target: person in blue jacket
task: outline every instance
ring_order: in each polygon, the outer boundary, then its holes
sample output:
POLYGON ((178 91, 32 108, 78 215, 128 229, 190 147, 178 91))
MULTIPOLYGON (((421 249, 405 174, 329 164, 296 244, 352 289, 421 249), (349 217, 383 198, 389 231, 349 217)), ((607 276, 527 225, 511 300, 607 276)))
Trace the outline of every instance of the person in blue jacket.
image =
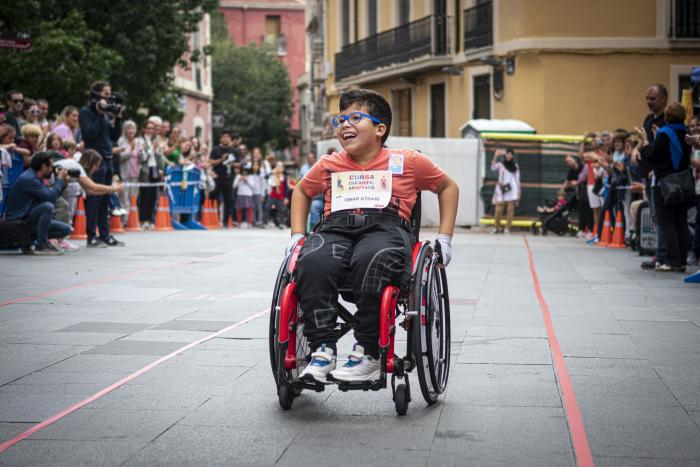
POLYGON ((33 251, 25 250, 24 252, 39 255, 62 255, 64 251, 47 240, 51 238, 63 238, 69 235, 73 228, 68 224, 52 219, 54 211, 54 203, 61 194, 66 185, 69 175, 65 169, 57 169, 55 183, 52 187, 44 186, 44 180, 49 179, 54 172, 53 160, 48 152, 39 152, 32 157, 30 164, 30 168, 23 172, 13 186, 8 196, 6 211, 6 220, 19 220, 27 222, 35 239, 35 247, 33 251))

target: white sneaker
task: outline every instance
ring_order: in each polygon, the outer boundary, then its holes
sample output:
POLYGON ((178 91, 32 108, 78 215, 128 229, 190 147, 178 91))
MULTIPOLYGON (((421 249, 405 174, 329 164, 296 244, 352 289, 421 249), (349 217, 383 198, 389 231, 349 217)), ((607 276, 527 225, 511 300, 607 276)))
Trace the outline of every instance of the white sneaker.
POLYGON ((509 229, 505 228, 507 229, 504 229, 503 233, 507 235, 511 233, 509 229))
POLYGON ((304 380, 320 382, 324 384, 327 383, 327 377, 328 373, 336 368, 336 358, 332 349, 323 345, 311 354, 311 361, 302 372, 299 378, 304 380))
POLYGON ((79 246, 72 243, 65 239, 59 243, 59 247, 65 251, 66 252, 72 252, 79 251, 80 247, 79 246))
POLYGON ((364 353, 364 349, 360 344, 355 344, 353 348, 353 352, 349 355, 348 360, 343 367, 335 370, 330 373, 330 379, 334 380, 354 382, 357 381, 373 381, 379 379, 380 373, 380 361, 364 353))

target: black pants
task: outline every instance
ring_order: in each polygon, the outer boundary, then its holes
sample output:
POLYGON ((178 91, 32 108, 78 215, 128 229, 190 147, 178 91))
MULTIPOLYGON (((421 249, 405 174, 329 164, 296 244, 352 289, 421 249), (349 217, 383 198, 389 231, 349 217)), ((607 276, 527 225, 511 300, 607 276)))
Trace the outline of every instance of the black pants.
POLYGON ((653 192, 656 215, 658 225, 662 232, 666 248, 666 256, 667 264, 673 267, 685 266, 687 263, 687 255, 689 243, 689 233, 687 219, 688 204, 684 203, 675 205, 664 205, 663 199, 659 187, 654 187, 653 192))
MULTIPOLYGON (((110 237, 109 206, 109 195, 87 195, 85 207, 86 213, 86 233, 89 240, 96 237, 96 226, 99 230, 99 236, 102 240, 106 240, 110 237)), ((108 159, 104 158, 99 167, 92 176, 93 181, 99 184, 112 185, 113 171, 112 159, 108 159)))
MULTIPOLYGON (((139 187, 139 221, 153 223, 155 222, 155 214, 158 190, 158 186, 151 186, 147 187, 139 187)), ((148 176, 148 183, 158 183, 159 178, 148 176)))
POLYGON ((594 214, 588 201, 587 189, 587 185, 585 183, 577 185, 577 202, 576 206, 578 213, 579 230, 582 232, 587 229, 592 232, 594 228, 594 214))
POLYGON ((334 331, 337 319, 338 288, 347 283, 353 288, 354 302, 358 309, 355 315, 355 337, 358 343, 364 347, 366 354, 378 358, 379 322, 379 310, 382 290, 388 285, 399 285, 405 264, 410 255, 396 225, 376 223, 361 227, 322 227, 307 239, 301 250, 298 263, 297 284, 301 308, 304 314, 304 332, 313 350, 324 344, 336 350, 334 331))
POLYGON ((217 182, 214 190, 211 195, 211 199, 216 200, 220 203, 219 205, 223 204, 223 213, 221 221, 224 227, 227 226, 229 218, 233 219, 233 195, 234 195, 232 183, 230 179, 225 179, 219 182, 217 178, 217 182), (219 199, 223 196, 223 202, 219 199))

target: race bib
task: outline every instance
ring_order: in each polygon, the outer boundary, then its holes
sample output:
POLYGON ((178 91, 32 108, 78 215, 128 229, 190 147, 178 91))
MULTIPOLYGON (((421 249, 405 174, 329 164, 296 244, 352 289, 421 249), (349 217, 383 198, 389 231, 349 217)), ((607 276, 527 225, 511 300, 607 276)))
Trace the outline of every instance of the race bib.
POLYGON ((331 202, 331 212, 343 210, 360 209, 381 209, 387 206, 391 198, 392 188, 392 176, 388 170, 378 170, 376 171, 358 171, 338 172, 332 173, 331 202))

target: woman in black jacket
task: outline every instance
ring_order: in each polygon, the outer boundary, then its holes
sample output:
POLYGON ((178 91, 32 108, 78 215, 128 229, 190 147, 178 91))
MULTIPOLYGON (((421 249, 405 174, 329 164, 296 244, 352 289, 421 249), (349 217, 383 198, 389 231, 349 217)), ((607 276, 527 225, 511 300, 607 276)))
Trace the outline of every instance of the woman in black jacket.
POLYGON ((649 145, 646 133, 642 131, 642 159, 648 162, 653 170, 656 181, 655 185, 652 189, 652 194, 656 208, 656 223, 661 230, 667 247, 667 264, 661 264, 655 268, 659 271, 672 271, 685 272, 689 242, 689 234, 687 222, 688 203, 684 203, 665 205, 659 186, 659 181, 670 174, 687 171, 690 165, 691 147, 684 141, 688 130, 683 123, 687 112, 684 107, 676 102, 668 106, 665 112, 666 125, 658 130, 653 144, 649 145))

